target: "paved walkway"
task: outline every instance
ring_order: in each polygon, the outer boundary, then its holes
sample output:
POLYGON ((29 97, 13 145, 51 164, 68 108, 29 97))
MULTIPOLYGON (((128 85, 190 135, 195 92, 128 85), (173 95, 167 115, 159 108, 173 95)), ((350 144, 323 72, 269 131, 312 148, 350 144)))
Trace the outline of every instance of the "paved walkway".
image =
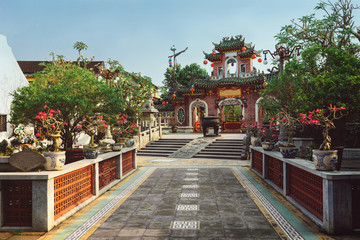
MULTIPOLYGON (((152 158, 138 157, 140 168, 133 174, 83 209, 47 233, 0 233, 0 239, 55 239, 184 239, 359 239, 358 236, 339 236, 333 237, 324 235, 316 228, 312 222, 300 213, 280 195, 250 171, 248 161, 230 161, 199 159, 169 158, 152 158)), ((184 138, 179 134, 171 137, 184 138)), ((237 137, 234 133, 230 138, 237 137)))

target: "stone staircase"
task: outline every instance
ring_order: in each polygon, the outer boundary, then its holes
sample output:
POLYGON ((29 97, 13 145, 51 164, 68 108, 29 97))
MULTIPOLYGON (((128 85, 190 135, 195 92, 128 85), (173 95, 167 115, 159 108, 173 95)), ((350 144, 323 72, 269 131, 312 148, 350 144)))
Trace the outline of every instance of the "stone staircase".
POLYGON ((147 144, 145 148, 140 149, 137 153, 138 156, 152 156, 163 157, 167 157, 181 148, 191 141, 193 140, 191 139, 160 139, 160 140, 147 144))
POLYGON ((209 159, 230 160, 242 160, 241 157, 244 153, 245 151, 245 147, 243 143, 243 140, 237 139, 216 139, 216 141, 215 141, 193 156, 193 158, 205 158, 209 159))

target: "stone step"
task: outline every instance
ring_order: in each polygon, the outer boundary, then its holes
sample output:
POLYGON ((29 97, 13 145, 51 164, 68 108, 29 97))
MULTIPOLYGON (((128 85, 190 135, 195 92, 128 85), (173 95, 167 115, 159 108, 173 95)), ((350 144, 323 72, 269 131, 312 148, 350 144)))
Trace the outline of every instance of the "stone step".
POLYGON ((219 154, 236 154, 244 152, 244 150, 242 149, 235 149, 223 151, 216 149, 208 149, 206 148, 202 150, 201 149, 200 153, 206 152, 210 153, 219 154))
POLYGON ((142 149, 149 149, 164 150, 169 150, 176 151, 180 148, 179 147, 163 146, 147 146, 144 148, 142 149))
POLYGON ((162 153, 167 154, 171 154, 175 151, 164 150, 158 151, 160 150, 148 149, 142 149, 137 152, 139 153, 162 153))
POLYGON ((162 157, 166 157, 170 156, 170 154, 160 153, 144 153, 138 152, 137 155, 142 156, 155 156, 162 157))
POLYGON ((228 144, 224 143, 214 143, 210 145, 213 146, 244 146, 244 144, 229 143, 228 144))
POLYGON ((228 149, 226 150, 231 149, 243 149, 246 147, 244 146, 216 146, 210 145, 205 148, 207 149, 221 149, 219 150, 224 149, 228 149))
POLYGON ((171 142, 151 142, 148 144, 146 145, 167 145, 182 146, 187 144, 187 143, 171 142))
POLYGON ((212 152, 206 151, 202 151, 195 155, 210 155, 217 156, 218 158, 226 155, 227 156, 241 156, 242 152, 243 153, 242 151, 238 152, 212 152))
POLYGON ((206 158, 222 160, 241 160, 241 155, 236 156, 232 155, 228 155, 228 156, 226 155, 218 156, 210 154, 203 154, 199 153, 197 154, 196 155, 192 157, 195 158, 206 158))

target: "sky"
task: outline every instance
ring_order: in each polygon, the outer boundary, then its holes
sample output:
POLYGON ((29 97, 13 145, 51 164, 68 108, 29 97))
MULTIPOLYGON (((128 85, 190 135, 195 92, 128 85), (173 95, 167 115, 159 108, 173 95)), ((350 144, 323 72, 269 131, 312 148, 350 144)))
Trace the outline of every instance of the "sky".
MULTIPOLYGON (((211 74, 211 66, 203 64, 204 56, 203 51, 211 54, 213 43, 219 43, 223 37, 242 35, 247 43, 254 43, 256 50, 269 50, 274 51, 276 42, 274 36, 280 32, 281 27, 291 23, 291 19, 296 19, 315 12, 314 8, 318 1, 314 0, 255 0, 251 1, 237 0, 166 0, 63 0, 59 1, 47 0, 0 0, 0 34, 5 35, 10 46, 17 60, 26 61, 40 61, 51 60, 50 52, 54 52, 57 55, 64 55, 67 60, 77 60, 78 52, 72 48, 76 41, 85 42, 88 46, 88 50, 83 52, 84 56, 90 58, 94 56, 96 61, 118 60, 122 64, 126 71, 140 73, 151 78, 155 85, 161 86, 168 63, 168 56, 172 55, 170 48, 174 45, 178 52, 188 47, 187 51, 177 57, 177 62, 184 66, 193 63, 197 63, 211 74)), ((265 71, 269 67, 255 61, 254 67, 265 71)))

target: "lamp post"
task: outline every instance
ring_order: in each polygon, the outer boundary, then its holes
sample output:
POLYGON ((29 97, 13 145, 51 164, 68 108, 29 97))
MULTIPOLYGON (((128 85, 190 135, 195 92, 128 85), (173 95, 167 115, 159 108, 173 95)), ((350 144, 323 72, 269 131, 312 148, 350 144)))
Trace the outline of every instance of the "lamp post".
POLYGON ((172 88, 174 89, 172 89, 175 93, 176 85, 176 80, 175 76, 176 66, 176 57, 181 54, 185 52, 188 48, 187 46, 184 50, 183 50, 177 53, 176 52, 177 48, 176 50, 175 45, 173 45, 170 49, 173 53, 173 55, 169 56, 169 61, 172 57, 173 59, 174 66, 173 69, 173 84, 172 88))
POLYGON ((291 48, 287 48, 281 45, 276 45, 275 48, 276 49, 273 53, 269 50, 265 50, 263 51, 264 57, 264 61, 263 61, 265 65, 268 63, 267 58, 267 54, 268 54, 274 59, 279 61, 279 66, 278 70, 280 75, 283 70, 284 66, 284 61, 289 59, 290 57, 295 56, 299 56, 300 54, 299 49, 300 51, 301 47, 300 45, 297 45, 291 48))

